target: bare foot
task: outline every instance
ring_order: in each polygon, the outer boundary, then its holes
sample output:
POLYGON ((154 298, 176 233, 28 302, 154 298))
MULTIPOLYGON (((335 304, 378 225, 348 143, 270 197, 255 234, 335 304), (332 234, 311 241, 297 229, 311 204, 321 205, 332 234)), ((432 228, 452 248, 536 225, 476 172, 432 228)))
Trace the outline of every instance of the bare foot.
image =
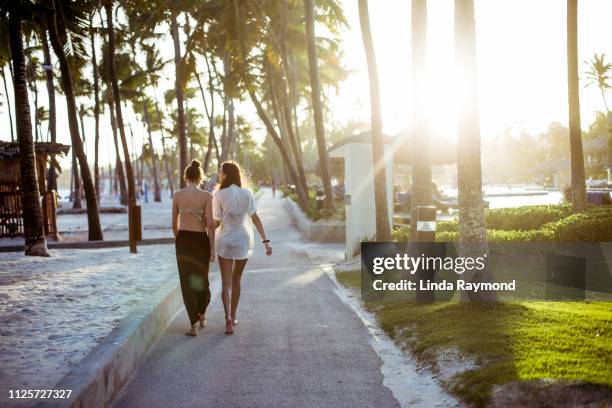
POLYGON ((238 325, 239 321, 239 320, 234 317, 232 318, 233 324, 234 326, 238 325))
POLYGON ((185 333, 186 335, 194 337, 197 336, 197 331, 195 325, 192 325, 190 331, 189 331, 185 333))
POLYGON ((199 320, 199 326, 200 328, 204 328, 205 327, 207 323, 207 319, 206 319, 204 314, 199 315, 200 319, 199 320))
POLYGON ((233 334, 233 321, 230 319, 226 319, 226 329, 225 334, 229 335, 233 334))

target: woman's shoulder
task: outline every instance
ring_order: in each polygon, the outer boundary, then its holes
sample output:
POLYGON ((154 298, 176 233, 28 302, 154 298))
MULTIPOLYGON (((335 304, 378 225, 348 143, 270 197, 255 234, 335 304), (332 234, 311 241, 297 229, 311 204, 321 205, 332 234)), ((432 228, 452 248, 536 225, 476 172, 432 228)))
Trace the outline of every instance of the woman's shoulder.
POLYGON ((212 200, 213 196, 214 195, 210 192, 205 190, 201 190, 201 193, 200 193, 204 199, 204 200, 208 202, 208 201, 212 200))

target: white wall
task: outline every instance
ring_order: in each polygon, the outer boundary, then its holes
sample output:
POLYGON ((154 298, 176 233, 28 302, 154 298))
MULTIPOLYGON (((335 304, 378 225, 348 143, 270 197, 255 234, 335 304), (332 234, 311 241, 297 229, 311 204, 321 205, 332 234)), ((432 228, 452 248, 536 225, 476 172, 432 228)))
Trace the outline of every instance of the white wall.
MULTIPOLYGON (((350 196, 350 204, 346 204, 346 252, 347 258, 351 258, 359 251, 361 241, 373 238, 376 232, 372 150, 370 143, 350 143, 330 152, 330 157, 343 157, 345 165, 345 193, 350 196)), ((385 144, 385 162, 387 186, 387 196, 390 224, 392 223, 393 213, 393 171, 391 147, 385 144)))

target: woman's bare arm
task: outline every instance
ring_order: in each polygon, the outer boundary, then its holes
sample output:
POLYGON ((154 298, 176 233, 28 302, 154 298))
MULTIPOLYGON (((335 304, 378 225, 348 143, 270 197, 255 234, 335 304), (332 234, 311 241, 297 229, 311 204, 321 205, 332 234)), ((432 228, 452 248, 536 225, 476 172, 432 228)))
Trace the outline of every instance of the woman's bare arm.
MULTIPOLYGON (((254 225, 256 228, 263 242, 264 241, 268 241, 263 224, 257 213, 254 213, 251 217, 254 225)), ((272 252, 272 248, 269 242, 264 242, 264 243, 266 250, 266 254, 271 256, 272 252)))
POLYGON ((205 214, 207 235, 209 239, 210 255, 210 261, 214 263, 215 254, 214 245, 215 231, 216 227, 215 226, 215 222, 213 218, 212 203, 212 195, 208 192, 208 198, 206 202, 205 214))
POLYGON ((173 198, 172 207, 172 228, 174 236, 176 237, 178 233, 178 225, 179 209, 175 198, 173 198))

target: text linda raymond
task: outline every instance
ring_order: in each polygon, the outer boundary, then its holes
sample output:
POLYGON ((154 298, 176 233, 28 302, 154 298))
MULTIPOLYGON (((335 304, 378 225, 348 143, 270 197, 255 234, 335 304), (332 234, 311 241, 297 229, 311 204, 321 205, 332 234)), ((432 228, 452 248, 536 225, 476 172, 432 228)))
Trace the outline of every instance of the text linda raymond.
MULTIPOLYGON (((380 275, 387 271, 404 271, 412 275, 421 270, 444 270, 453 271, 459 275, 472 271, 482 271, 485 267, 486 255, 482 257, 445 257, 420 255, 416 257, 405 254, 396 254, 395 256, 381 257, 375 257, 372 261, 372 274, 380 275)), ((413 291, 417 290, 426 291, 454 291, 454 290, 475 292, 482 291, 516 291, 516 281, 504 282, 472 282, 459 279, 455 282, 444 280, 435 282, 428 279, 416 281, 405 279, 395 282, 386 282, 381 279, 377 279, 372 282, 373 289, 377 291, 413 291)))
POLYGON ((398 282, 385 282, 382 280, 374 280, 372 284, 373 289, 377 291, 413 291, 417 290, 432 291, 452 291, 456 290, 473 292, 484 291, 512 291, 516 290, 516 281, 506 282, 496 282, 492 283, 486 282, 470 282, 463 280, 458 280, 454 283, 449 281, 443 280, 439 282, 433 282, 429 280, 418 280, 418 289, 416 281, 402 280, 398 282))

